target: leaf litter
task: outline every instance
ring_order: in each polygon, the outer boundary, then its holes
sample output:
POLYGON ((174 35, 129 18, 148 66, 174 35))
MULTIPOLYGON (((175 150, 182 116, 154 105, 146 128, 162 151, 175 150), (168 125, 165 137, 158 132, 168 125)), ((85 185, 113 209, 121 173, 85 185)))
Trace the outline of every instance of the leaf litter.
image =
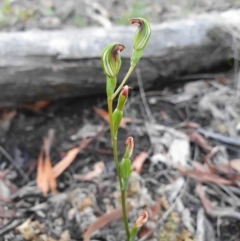
MULTIPOLYGON (((201 81, 201 94, 197 91, 192 91, 197 82, 178 87, 160 92, 145 92, 153 117, 154 123, 149 123, 146 119, 140 96, 135 96, 130 99, 119 134, 119 151, 123 147, 126 135, 135 137, 136 146, 132 161, 132 173, 127 191, 127 202, 129 209, 129 221, 131 227, 140 212, 144 210, 148 211, 149 220, 141 229, 138 235, 139 241, 150 240, 179 241, 186 240, 191 241, 240 239, 239 225, 240 192, 238 187, 240 180, 240 153, 239 148, 240 134, 238 128, 240 112, 240 106, 234 95, 232 86, 226 82, 223 86, 214 79, 207 81, 201 81), (221 92, 222 99, 217 98, 221 92)), ((108 117, 105 107, 93 103, 94 110, 87 108, 78 113, 79 104, 73 99, 71 111, 66 102, 66 107, 45 101, 18 110, 18 115, 14 112, 9 114, 8 135, 0 153, 0 234, 7 240, 61 241, 68 240, 124 240, 124 228, 121 220, 120 193, 117 183, 111 152, 110 134, 106 123, 101 125, 101 118, 108 122, 108 117), (17 139, 14 130, 26 114, 26 124, 34 127, 24 130, 17 133, 19 141, 16 145, 13 141, 17 139), (26 109, 33 111, 29 117, 26 113, 26 109), (39 125, 39 117, 46 120, 39 125), (31 116, 31 125, 27 122, 31 116), (8 142, 15 148, 9 148, 8 142), (25 141, 21 135, 26 135, 25 141), (32 141, 38 138, 37 142, 32 141)))

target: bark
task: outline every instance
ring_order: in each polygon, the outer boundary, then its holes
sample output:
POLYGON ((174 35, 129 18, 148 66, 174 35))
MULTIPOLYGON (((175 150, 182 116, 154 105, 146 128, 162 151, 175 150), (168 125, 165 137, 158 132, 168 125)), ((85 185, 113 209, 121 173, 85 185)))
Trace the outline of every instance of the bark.
MULTIPOLYGON (((16 105, 23 102, 44 99, 55 99, 64 97, 94 95, 105 93, 105 77, 102 71, 100 59, 101 52, 108 43, 115 41, 123 43, 127 48, 121 55, 123 62, 119 77, 120 81, 128 69, 132 48, 133 34, 137 28, 131 26, 129 27, 97 28, 92 28, 76 31, 39 31, 0 33, 0 65, 1 69, 0 82, 0 106, 7 106, 16 105)), ((138 66, 141 71, 144 89, 153 88, 159 83, 166 80, 175 81, 180 75, 197 73, 211 70, 214 67, 227 65, 227 61, 232 52, 232 42, 237 43, 240 32, 240 10, 232 10, 218 14, 214 13, 197 16, 185 19, 152 26, 152 35, 148 45, 138 66)), ((136 75, 134 72, 130 78, 128 84, 133 87, 137 87, 136 75)))

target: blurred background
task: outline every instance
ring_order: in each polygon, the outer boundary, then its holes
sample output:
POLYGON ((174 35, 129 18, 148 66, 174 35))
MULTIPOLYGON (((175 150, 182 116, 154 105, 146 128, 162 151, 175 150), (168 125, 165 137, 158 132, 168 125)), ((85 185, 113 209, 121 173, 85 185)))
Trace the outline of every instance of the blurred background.
POLYGON ((240 2, 237 0, 173 0, 166 1, 162 0, 143 0, 139 1, 135 0, 121 0, 123 1, 105 0, 92 1, 84 0, 67 0, 69 1, 59 0, 52 1, 44 0, 2 0, 0 7, 0 27, 2 31, 23 31, 31 29, 76 29, 92 26, 99 26, 108 27, 112 25, 128 25, 128 19, 133 17, 140 16, 146 18, 152 23, 160 23, 168 20, 172 20, 186 17, 189 15, 209 12, 214 11, 222 11, 240 7, 240 2))

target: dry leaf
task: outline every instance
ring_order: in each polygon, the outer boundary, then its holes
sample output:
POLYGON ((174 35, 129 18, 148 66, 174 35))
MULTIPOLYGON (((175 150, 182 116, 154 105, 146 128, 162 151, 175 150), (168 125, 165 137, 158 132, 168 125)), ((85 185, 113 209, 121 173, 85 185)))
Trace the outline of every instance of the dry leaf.
MULTIPOLYGON (((141 227, 137 235, 139 239, 143 238, 144 236, 148 234, 151 230, 145 225, 141 227)), ((147 238, 151 239, 153 235, 153 233, 151 233, 151 235, 147 238)))
POLYGON ((37 172, 37 176, 36 180, 37 186, 41 192, 42 192, 45 197, 48 191, 48 183, 46 175, 44 168, 44 152, 45 151, 41 150, 38 158, 37 172))
POLYGON ((45 152, 45 155, 49 156, 50 154, 50 150, 53 143, 54 142, 55 130, 51 129, 49 129, 48 134, 47 136, 43 138, 43 148, 45 152))
MULTIPOLYGON (((92 234, 92 233, 101 228, 105 226, 109 223, 118 219, 122 217, 122 210, 120 209, 115 209, 110 213, 106 213, 101 216, 98 218, 89 226, 84 234, 83 239, 83 241, 89 241, 92 234)), ((131 210, 131 206, 128 206, 127 208, 127 212, 129 212, 131 210)))
POLYGON ((135 123, 139 121, 133 121, 133 119, 128 117, 123 117, 121 121, 119 126, 122 128, 126 128, 128 123, 133 123, 134 122, 135 123))
POLYGON ((48 178, 48 183, 51 191, 56 194, 57 193, 56 188, 57 186, 56 179, 53 174, 52 166, 50 158, 50 150, 54 140, 55 132, 53 129, 50 129, 48 133, 48 134, 47 138, 44 138, 44 142, 45 158, 45 170, 44 170, 48 178))
POLYGON ((209 171, 208 167, 207 167, 200 163, 195 161, 194 163, 193 161, 193 167, 197 170, 204 173, 205 172, 207 171, 208 173, 209 171))
POLYGON ((0 125, 0 131, 1 131, 5 132, 9 130, 12 119, 16 116, 17 112, 15 111, 10 111, 2 110, 0 114, 1 114, 0 125))
POLYGON ((224 164, 214 164, 211 162, 211 158, 219 151, 219 147, 217 146, 213 148, 210 153, 205 156, 204 157, 204 161, 207 165, 209 169, 212 173, 220 173, 225 175, 225 176, 229 178, 227 179, 239 181, 240 179, 240 177, 234 173, 234 171, 230 163, 226 165, 224 164))
MULTIPOLYGON (((109 117, 109 115, 107 111, 103 109, 94 107, 94 111, 108 123, 110 122, 109 117)), ((132 118, 124 117, 123 117, 121 121, 119 126, 122 128, 126 128, 127 124, 129 123, 136 122, 140 122, 138 121, 133 121, 132 118)))
POLYGON ((109 123, 110 122, 109 115, 107 111, 103 109, 94 107, 94 111, 107 122, 109 123))
POLYGON ((219 149, 217 146, 213 148, 212 149, 208 154, 204 156, 204 161, 207 165, 209 169, 212 173, 216 173, 216 169, 215 165, 212 164, 210 159, 219 151, 219 149))
POLYGON ((75 147, 77 148, 74 148, 69 151, 68 152, 66 156, 53 167, 53 174, 55 178, 56 178, 62 174, 64 170, 68 168, 68 166, 72 163, 79 152, 80 151, 79 147, 75 147))
POLYGON ((205 138, 200 134, 197 132, 193 131, 191 132, 186 132, 186 133, 189 137, 191 141, 195 143, 202 148, 208 151, 211 151, 212 150, 212 146, 210 146, 205 138))
POLYGON ((57 193, 56 189, 57 185, 56 180, 53 174, 52 166, 50 158, 50 151, 54 138, 54 129, 49 129, 47 137, 43 137, 43 147, 39 154, 38 163, 37 176, 36 180, 37 186, 42 192, 45 197, 50 189, 53 193, 57 193))
POLYGON ((69 166, 74 160, 77 155, 81 150, 85 148, 96 138, 100 135, 103 130, 103 126, 102 125, 98 132, 94 137, 88 138, 84 138, 78 147, 76 147, 70 150, 64 158, 53 167, 53 174, 55 178, 56 178, 62 174, 69 166))
POLYGON ((234 185, 234 182, 232 181, 221 177, 216 174, 212 173, 208 171, 206 171, 203 173, 202 171, 190 169, 184 169, 178 166, 175 166, 179 171, 182 175, 185 175, 198 180, 201 182, 210 182, 215 183, 219 185, 234 185))
POLYGON ((103 161, 99 161, 101 162, 98 162, 94 164, 94 168, 93 171, 91 171, 87 173, 84 175, 74 175, 74 178, 78 180, 85 181, 90 181, 102 174, 102 173, 104 170, 105 166, 103 161))
POLYGON ((61 235, 59 241, 70 241, 71 239, 70 234, 68 230, 65 230, 61 235))
POLYGON ((21 229, 22 230, 28 227, 32 221, 33 215, 31 216, 27 219, 20 225, 17 227, 16 226, 16 230, 20 231, 21 233, 21 229))
POLYGON ((41 109, 42 109, 50 104, 50 101, 48 100, 41 100, 43 101, 39 101, 33 104, 23 104, 19 107, 26 109, 36 112, 37 112, 41 109))
POLYGON ((137 155, 132 163, 132 170, 133 170, 138 173, 141 173, 142 169, 142 167, 149 154, 149 152, 141 152, 138 156, 137 155))
POLYGON ((197 186, 196 190, 199 196, 206 211, 211 211, 215 210, 215 208, 211 203, 209 199, 205 196, 205 193, 203 189, 201 184, 199 183, 197 186))
POLYGON ((2 120, 6 121, 10 121, 16 116, 17 112, 14 110, 12 111, 3 111, 2 116, 2 120))
POLYGON ((51 161, 49 156, 48 155, 45 159, 45 172, 48 178, 48 184, 51 191, 55 194, 57 193, 56 186, 57 188, 57 184, 56 179, 53 174, 52 166, 51 161))
POLYGON ((230 166, 235 170, 239 172, 240 172, 240 159, 232 159, 234 160, 230 160, 230 166))
POLYGON ((39 235, 40 233, 44 231, 44 225, 39 223, 39 221, 31 221, 32 217, 31 217, 28 219, 22 224, 15 229, 20 232, 25 240, 32 241, 44 241, 39 235))
POLYGON ((188 128, 195 129, 199 128, 200 126, 198 123, 189 121, 184 121, 183 124, 185 126, 188 128))

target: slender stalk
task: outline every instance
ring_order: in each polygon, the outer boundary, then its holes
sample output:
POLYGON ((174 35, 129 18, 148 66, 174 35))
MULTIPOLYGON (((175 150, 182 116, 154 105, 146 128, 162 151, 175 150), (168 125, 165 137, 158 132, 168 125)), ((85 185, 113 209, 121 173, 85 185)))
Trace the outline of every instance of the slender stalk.
POLYGON ((127 238, 127 241, 129 241, 130 237, 130 233, 129 228, 127 215, 126 204, 126 197, 125 193, 126 194, 125 190, 122 190, 121 188, 121 199, 122 207, 123 217, 125 229, 126 234, 127 238))
POLYGON ((113 115, 112 102, 113 102, 112 98, 108 98, 108 109, 110 125, 111 139, 113 151, 114 159, 116 170, 118 177, 121 188, 122 186, 122 182, 120 174, 118 159, 117 150, 116 139, 113 132, 113 117, 112 113, 113 115))
POLYGON ((120 187, 121 191, 121 201, 123 217, 124 225, 127 238, 127 241, 129 241, 130 235, 128 223, 127 212, 126 207, 126 203, 125 190, 122 190, 122 186, 123 186, 121 177, 118 159, 117 143, 117 139, 114 135, 113 130, 113 119, 112 112, 113 114, 112 106, 113 98, 108 98, 108 109, 110 124, 110 128, 112 144, 114 160, 117 174, 120 187))
POLYGON ((133 66, 131 65, 127 73, 122 82, 115 92, 114 93, 112 99, 113 100, 118 94, 122 89, 129 77, 133 70, 134 70, 135 66, 133 66))

